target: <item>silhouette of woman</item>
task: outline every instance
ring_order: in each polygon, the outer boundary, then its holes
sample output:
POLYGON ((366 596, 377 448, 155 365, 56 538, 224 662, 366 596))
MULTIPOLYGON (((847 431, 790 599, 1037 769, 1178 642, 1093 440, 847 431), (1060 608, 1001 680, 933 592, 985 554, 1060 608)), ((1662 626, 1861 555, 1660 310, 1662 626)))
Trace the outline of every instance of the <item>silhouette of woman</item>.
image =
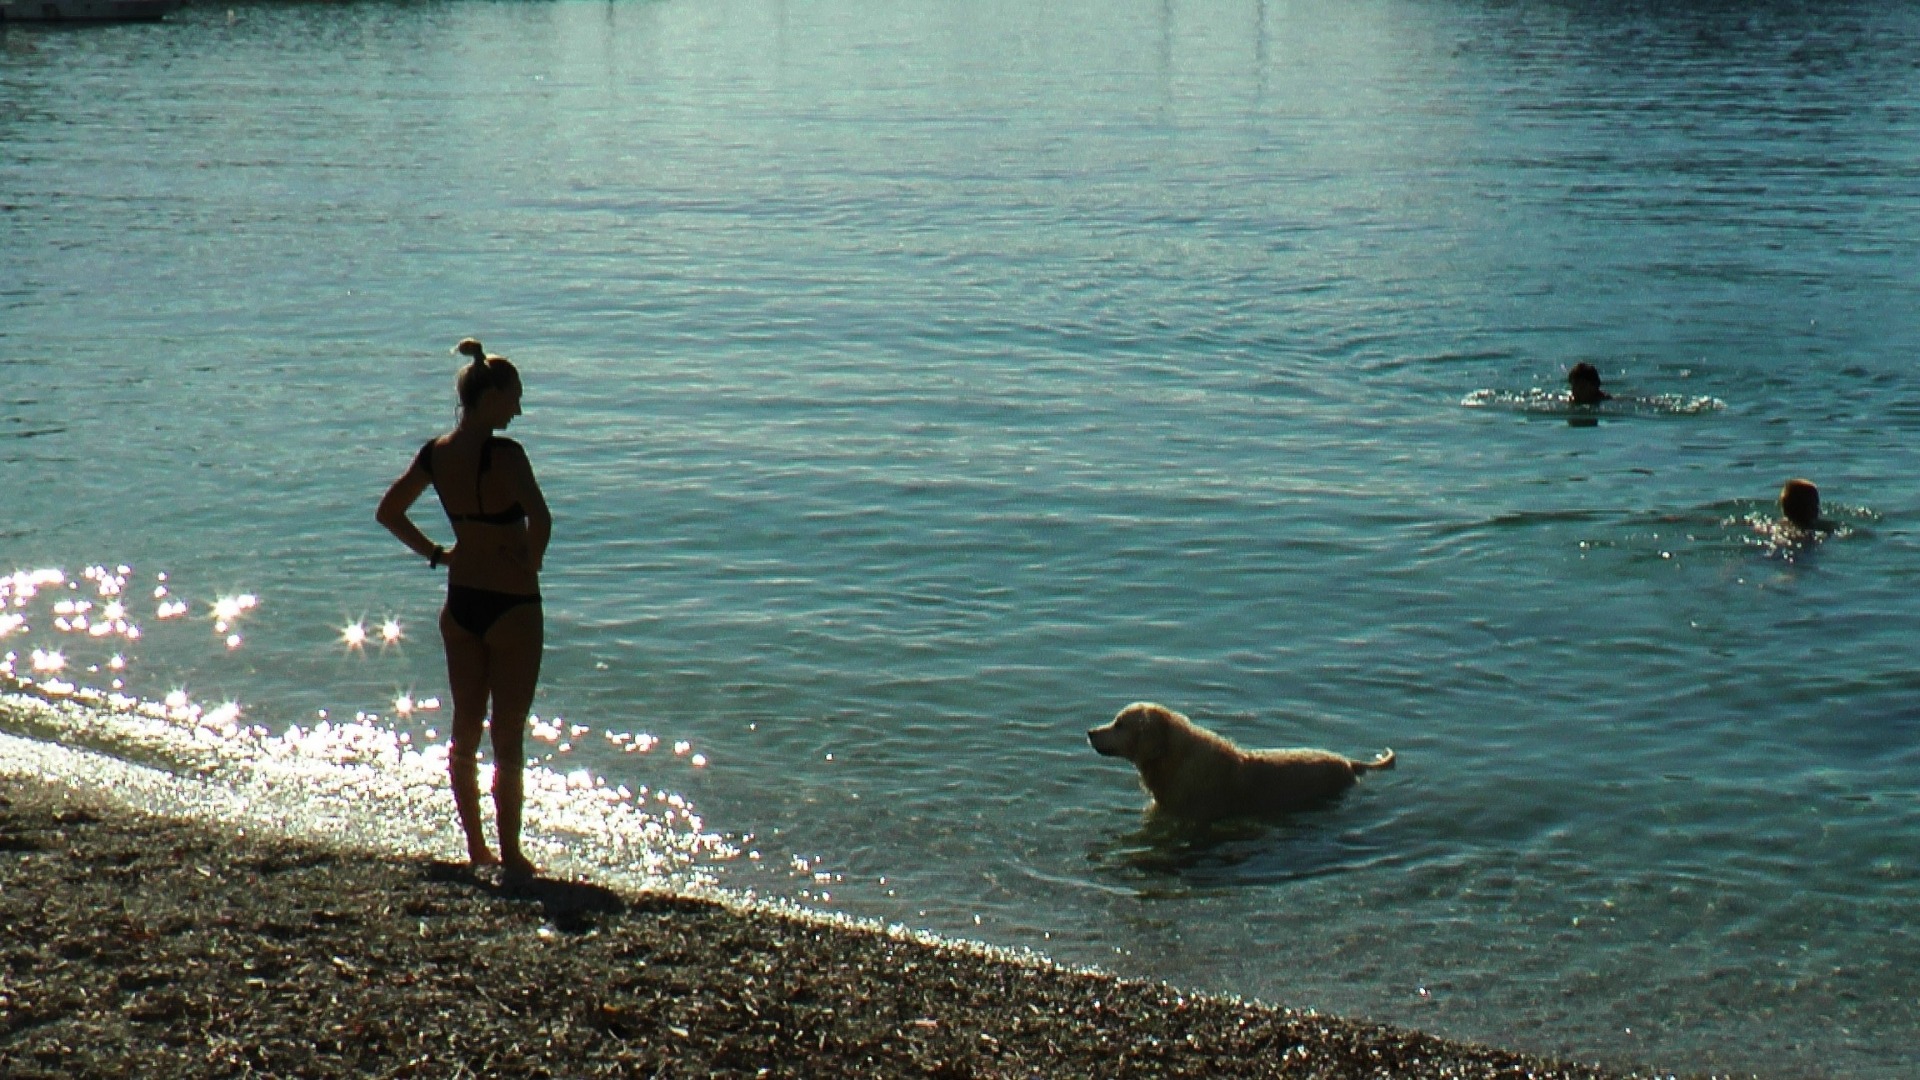
POLYGON ((504 357, 487 354, 478 341, 465 338, 454 351, 472 359, 458 374, 456 385, 460 406, 456 428, 427 442, 379 502, 376 519, 432 568, 448 567, 448 594, 439 622, 445 650, 453 709, 449 770, 456 808, 473 867, 500 864, 508 881, 531 879, 538 872, 521 851, 525 726, 538 679, 543 646, 543 623, 538 577, 551 533, 551 516, 524 450, 514 441, 495 435, 521 413, 522 386, 517 370, 504 357), (490 731, 494 762, 493 789, 500 853, 497 858, 485 843, 476 758, 483 729, 490 731), (408 518, 409 510, 431 483, 451 524, 456 542, 450 550, 437 545, 408 518))

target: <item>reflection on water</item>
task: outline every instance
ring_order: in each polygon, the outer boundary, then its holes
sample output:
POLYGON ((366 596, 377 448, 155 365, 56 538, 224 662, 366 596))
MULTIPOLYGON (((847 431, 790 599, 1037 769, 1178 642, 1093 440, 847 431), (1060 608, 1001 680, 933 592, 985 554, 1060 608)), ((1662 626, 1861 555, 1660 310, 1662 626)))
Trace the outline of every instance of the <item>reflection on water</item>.
POLYGON ((1831 519, 1822 521, 1819 528, 1805 528, 1762 510, 1754 510, 1727 521, 1728 525, 1744 529, 1746 541, 1761 547, 1768 556, 1792 562, 1809 557, 1826 543, 1871 535, 1863 524, 1877 519, 1877 515, 1865 508, 1828 505, 1831 519))
POLYGON ((1598 404, 1576 404, 1568 391, 1531 388, 1524 391, 1480 389, 1467 394, 1460 402, 1463 407, 1565 416, 1572 420, 1596 421, 1603 418, 1645 416, 1690 416, 1719 411, 1726 407, 1724 402, 1715 397, 1666 394, 1638 396, 1616 394, 1598 404))
MULTIPOLYGON (((145 674, 133 647, 191 649, 191 642, 166 642, 144 633, 126 603, 133 570, 90 566, 74 578, 57 568, 15 571, 0 580, 0 644, 59 640, 0 652, 0 725, 28 734, 180 774, 213 778, 238 791, 298 791, 301 798, 281 810, 305 831, 339 831, 365 840, 416 847, 445 844, 452 803, 446 789, 448 744, 437 729, 399 730, 379 713, 356 709, 349 720, 318 708, 310 724, 290 724, 277 734, 246 719, 242 702, 197 700, 186 687, 161 685, 145 674)), ((741 854, 734 844, 711 831, 683 794, 644 785, 611 784, 588 768, 568 765, 575 741, 593 733, 585 726, 531 716, 527 737, 550 748, 528 756, 527 784, 528 846, 550 864, 613 870, 629 880, 667 880, 683 886, 712 885, 711 867, 741 854)), ((247 592, 205 600, 202 619, 187 620, 194 603, 175 595, 164 572, 151 588, 153 619, 221 654, 242 648, 241 621, 262 605, 259 597, 247 592)), ((606 731, 602 738, 625 753, 648 754, 663 741, 650 733, 606 731)), ((394 715, 406 719, 440 709, 439 699, 402 693, 391 703, 394 715)), ((349 651, 368 647, 366 628, 356 621, 336 638, 349 651)), ((671 753, 697 769, 708 763, 687 739, 674 742, 671 753)), ((396 619, 380 624, 379 646, 395 646, 405 637, 396 619)), ((489 789, 492 775, 483 754, 480 785, 489 789)))
POLYGON ((1129 884, 1141 898, 1166 898, 1214 891, 1278 885, 1376 865, 1386 853, 1380 841, 1355 832, 1335 816, 1322 809, 1275 820, 1188 821, 1150 812, 1137 830, 1101 839, 1088 847, 1088 862, 1115 881, 1129 884))

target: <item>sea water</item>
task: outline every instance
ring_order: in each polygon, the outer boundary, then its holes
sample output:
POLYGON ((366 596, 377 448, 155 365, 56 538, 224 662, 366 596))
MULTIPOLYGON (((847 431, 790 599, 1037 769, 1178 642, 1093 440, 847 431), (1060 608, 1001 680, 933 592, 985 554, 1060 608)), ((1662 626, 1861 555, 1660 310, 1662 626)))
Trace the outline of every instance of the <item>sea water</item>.
MULTIPOLYGON (((442 779, 448 707, 435 623, 443 580, 374 525, 372 507, 421 442, 453 421, 451 344, 472 334, 522 367, 527 413, 515 422, 556 514, 544 585, 548 648, 532 738, 534 850, 547 865, 716 888, 1013 947, 1131 975, 1621 1065, 1864 1078, 1911 1076, 1919 1033, 1920 670, 1916 672, 1920 297, 1920 10, 1904 3, 1584 3, 1478 0, 457 2, 191 5, 157 25, 0 29, 0 620, 7 684, 60 708, 4 707, 6 730, 169 770, 245 809, 458 853, 442 779), (1150 819, 1129 768, 1091 753, 1083 733, 1135 699, 1163 701, 1242 742, 1400 755, 1336 806, 1283 821, 1194 830, 1150 819), (1810 545, 1768 531, 1774 493, 1792 475, 1816 480, 1838 530, 1810 545), (1596 363, 1616 399, 1585 411, 1555 397, 1575 361, 1596 363)), ((449 538, 429 498, 415 520, 449 538)))

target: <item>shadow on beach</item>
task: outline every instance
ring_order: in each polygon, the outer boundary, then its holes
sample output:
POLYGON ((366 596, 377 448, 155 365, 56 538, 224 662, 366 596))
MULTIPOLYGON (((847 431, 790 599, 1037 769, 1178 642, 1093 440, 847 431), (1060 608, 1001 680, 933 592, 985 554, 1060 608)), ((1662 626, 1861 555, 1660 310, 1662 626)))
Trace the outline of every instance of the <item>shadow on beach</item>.
POLYGON ((527 881, 506 882, 496 874, 484 875, 467 864, 436 860, 424 864, 423 875, 428 881, 441 884, 468 885, 477 891, 502 900, 539 903, 547 922, 561 932, 572 934, 584 933, 596 927, 597 916, 617 916, 628 912, 630 903, 612 889, 588 882, 537 877, 527 881))

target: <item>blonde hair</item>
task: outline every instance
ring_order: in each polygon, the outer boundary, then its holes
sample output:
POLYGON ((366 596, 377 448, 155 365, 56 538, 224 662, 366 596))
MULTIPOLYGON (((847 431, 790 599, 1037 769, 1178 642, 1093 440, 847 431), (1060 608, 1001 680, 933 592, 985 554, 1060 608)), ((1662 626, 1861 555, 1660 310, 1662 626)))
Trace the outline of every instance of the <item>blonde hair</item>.
POLYGON ((1779 501, 1783 515, 1792 523, 1803 528, 1812 528, 1820 520, 1820 496, 1817 488, 1811 481, 1797 478, 1788 480, 1781 489, 1779 501))
POLYGON ((456 390, 462 409, 472 409, 487 389, 506 385, 518 377, 517 369, 503 356, 487 353, 479 340, 465 337, 453 348, 454 354, 468 356, 471 362, 460 370, 456 378, 456 390))

